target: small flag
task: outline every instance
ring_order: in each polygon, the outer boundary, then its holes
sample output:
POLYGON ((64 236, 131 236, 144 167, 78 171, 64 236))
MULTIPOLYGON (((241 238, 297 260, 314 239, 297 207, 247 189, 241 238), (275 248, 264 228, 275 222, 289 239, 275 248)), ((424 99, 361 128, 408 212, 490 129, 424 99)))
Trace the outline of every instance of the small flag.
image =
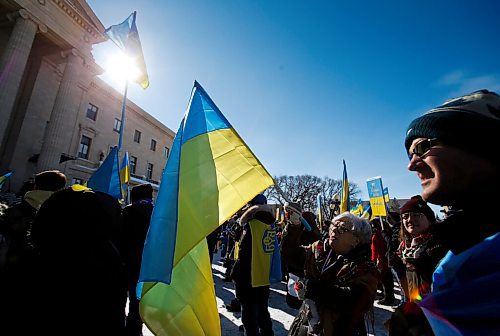
POLYGON ((353 214, 358 216, 362 216, 363 212, 362 199, 360 199, 362 198, 358 199, 357 204, 349 211, 353 214))
POLYGON ((113 148, 102 164, 94 174, 90 178, 88 181, 87 186, 93 190, 103 192, 108 194, 119 200, 122 198, 120 177, 119 170, 118 151, 117 147, 113 147, 113 148))
POLYGON ((340 213, 345 213, 343 212, 349 211, 349 187, 347 175, 346 165, 344 159, 343 162, 343 172, 342 187, 342 191, 340 209, 340 213))
POLYGON ((145 90, 149 85, 149 80, 145 62, 141 44, 136 24, 136 11, 134 11, 126 20, 119 24, 113 25, 106 29, 104 33, 121 49, 132 59, 140 71, 140 75, 134 80, 145 90))
POLYGON ((0 189, 1 189, 3 185, 7 180, 13 173, 14 172, 9 172, 7 173, 2 176, 0 176, 0 189))
POLYGON ((120 177, 122 194, 122 198, 125 198, 126 194, 127 183, 128 183, 130 179, 130 175, 129 160, 128 152, 125 152, 120 169, 120 177))
POLYGON ((373 219, 371 206, 369 203, 368 206, 364 211, 361 216, 363 218, 367 220, 369 220, 373 219))
POLYGON ((319 227, 321 228, 323 224, 323 222, 322 217, 323 219, 322 212, 322 205, 321 194, 318 194, 317 197, 317 218, 319 227))

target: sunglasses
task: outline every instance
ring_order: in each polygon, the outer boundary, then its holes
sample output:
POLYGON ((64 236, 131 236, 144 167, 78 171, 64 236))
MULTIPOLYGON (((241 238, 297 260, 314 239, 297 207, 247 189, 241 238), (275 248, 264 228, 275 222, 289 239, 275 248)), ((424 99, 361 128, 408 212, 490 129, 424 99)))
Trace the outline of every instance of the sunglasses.
POLYGON ((417 157, 421 158, 426 155, 427 155, 430 150, 437 145, 439 145, 439 141, 435 138, 431 139, 424 139, 415 144, 414 148, 410 151, 408 153, 408 157, 410 161, 412 160, 413 156, 414 155, 419 156, 417 157))

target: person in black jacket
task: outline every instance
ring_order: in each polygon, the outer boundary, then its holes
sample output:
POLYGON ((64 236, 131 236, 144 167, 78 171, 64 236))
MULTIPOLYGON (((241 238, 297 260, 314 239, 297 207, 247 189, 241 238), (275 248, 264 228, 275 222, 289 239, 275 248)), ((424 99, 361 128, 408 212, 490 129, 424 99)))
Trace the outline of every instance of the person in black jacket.
POLYGON ((39 320, 36 326, 38 334, 105 335, 123 335, 125 320, 126 286, 123 260, 120 253, 121 243, 121 206, 112 196, 77 185, 73 186, 54 193, 49 199, 45 201, 36 216, 32 231, 34 246, 38 253, 38 276, 32 280, 32 285, 37 287, 37 295, 31 299, 29 305, 37 307, 35 318, 39 320))
POLYGON ((32 237, 32 228, 35 217, 42 204, 56 191, 65 187, 66 181, 66 175, 56 170, 51 171, 45 171, 35 175, 33 190, 24 193, 22 201, 5 210, 0 223, 0 235, 4 237, 5 248, 3 261, 0 262, 0 317, 2 321, 0 325, 0 334, 7 334, 11 329, 15 329, 17 334, 30 334, 37 330, 34 323, 24 323, 26 315, 32 315, 38 313, 31 307, 27 307, 26 303, 33 299, 36 294, 35 288, 32 284, 35 276, 38 262, 37 257, 38 252, 34 245, 32 237), (19 314, 19 311, 24 311, 24 314, 19 314))
POLYGON ((142 321, 139 312, 139 301, 136 294, 136 288, 140 272, 144 244, 148 230, 153 209, 153 202, 152 198, 153 190, 151 184, 143 184, 134 187, 131 191, 131 198, 132 204, 126 206, 123 210, 124 258, 126 267, 128 298, 129 296, 129 310, 126 322, 126 329, 127 335, 134 336, 142 335, 142 321))
POLYGON ((245 212, 240 219, 243 229, 236 260, 232 270, 231 276, 235 284, 236 296, 241 304, 242 320, 246 336, 270 336, 274 335, 271 318, 268 309, 268 303, 270 288, 269 275, 270 269, 263 269, 262 264, 270 263, 275 247, 274 241, 276 233, 274 226, 275 219, 267 204, 267 200, 264 195, 259 194, 249 203, 250 207, 245 212))

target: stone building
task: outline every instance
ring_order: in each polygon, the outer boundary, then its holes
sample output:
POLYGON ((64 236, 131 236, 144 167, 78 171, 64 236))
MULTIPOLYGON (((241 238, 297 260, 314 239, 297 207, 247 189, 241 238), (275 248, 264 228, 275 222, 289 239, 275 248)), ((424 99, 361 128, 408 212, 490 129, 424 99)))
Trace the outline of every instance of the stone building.
MULTIPOLYGON (((10 183, 10 189, 15 192, 35 173, 49 169, 57 169, 65 173, 71 182, 85 182, 97 168, 113 146, 118 144, 122 102, 123 96, 96 76, 104 71, 94 61, 92 54, 92 45, 106 41, 102 34, 105 28, 85 0, 1 0, 0 5, 0 175, 9 170, 14 170, 10 183)), ((127 101, 123 140, 123 149, 129 152, 133 184, 148 182, 158 185, 172 144, 175 133, 131 101, 127 101)))

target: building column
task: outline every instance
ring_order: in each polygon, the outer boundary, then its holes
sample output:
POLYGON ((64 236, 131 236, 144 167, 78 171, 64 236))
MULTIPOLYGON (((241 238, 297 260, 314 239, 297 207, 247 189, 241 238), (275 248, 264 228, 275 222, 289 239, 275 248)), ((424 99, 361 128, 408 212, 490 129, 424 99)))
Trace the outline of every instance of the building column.
POLYGON ((71 138, 76 119, 78 115, 79 104, 78 97, 78 87, 79 77, 83 68, 83 57, 78 53, 76 48, 62 54, 67 58, 67 62, 50 118, 43 141, 37 167, 38 171, 54 169, 59 169, 60 165, 59 161, 62 153, 67 152, 71 138))
POLYGON ((47 32, 47 27, 43 25, 36 23, 26 10, 22 9, 18 11, 19 12, 7 14, 9 20, 15 20, 15 24, 6 46, 5 50, 0 60, 0 144, 2 143, 5 133, 13 108, 14 104, 30 53, 37 30, 39 29, 43 32, 47 32))

